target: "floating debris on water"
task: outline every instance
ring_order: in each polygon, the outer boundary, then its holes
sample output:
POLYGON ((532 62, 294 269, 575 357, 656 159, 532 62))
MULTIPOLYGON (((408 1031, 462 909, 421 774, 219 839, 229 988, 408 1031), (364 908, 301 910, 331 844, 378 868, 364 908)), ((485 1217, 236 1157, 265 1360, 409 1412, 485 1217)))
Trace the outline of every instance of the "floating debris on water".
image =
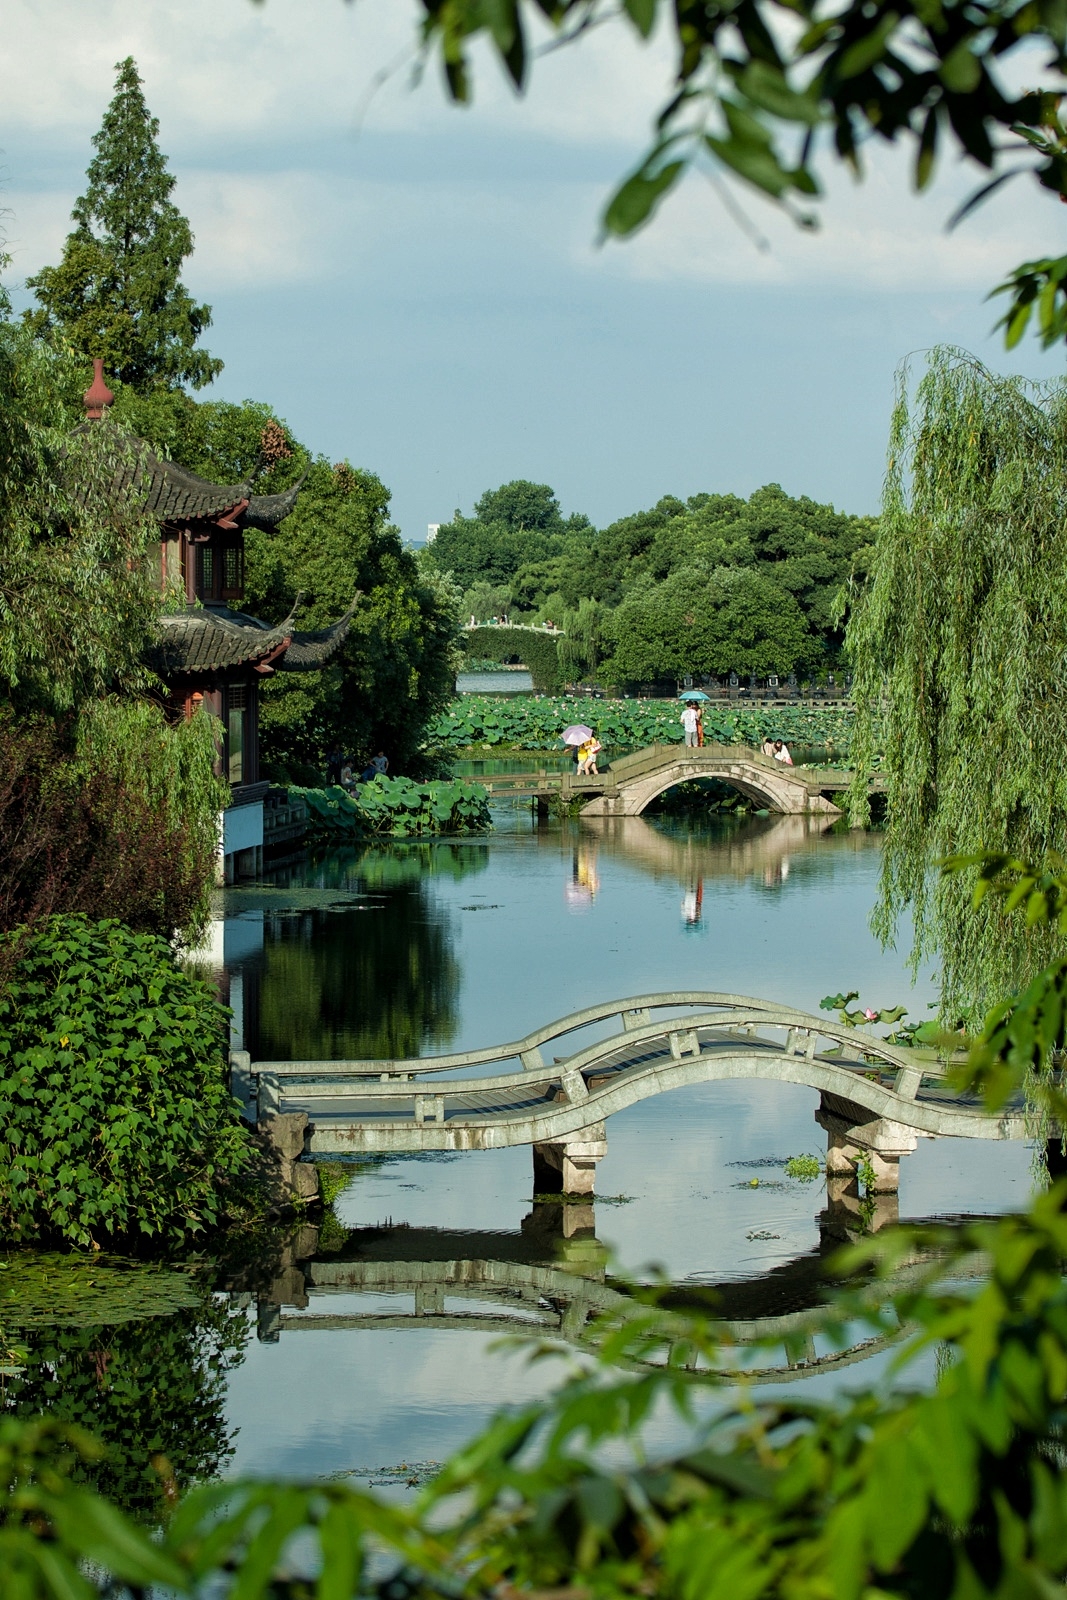
POLYGON ((367 1481, 370 1487, 383 1487, 398 1486, 415 1488, 421 1487, 441 1470, 442 1462, 434 1460, 404 1462, 372 1468, 368 1467, 358 1467, 330 1475, 326 1481, 336 1481, 340 1479, 362 1479, 367 1481))

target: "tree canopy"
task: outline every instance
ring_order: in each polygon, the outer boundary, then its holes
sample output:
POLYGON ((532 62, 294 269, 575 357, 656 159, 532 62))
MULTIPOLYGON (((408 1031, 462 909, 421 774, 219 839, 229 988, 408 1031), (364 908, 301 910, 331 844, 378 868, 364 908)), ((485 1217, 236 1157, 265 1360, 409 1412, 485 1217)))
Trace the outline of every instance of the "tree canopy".
POLYGON ((92 141, 96 152, 87 170, 88 186, 71 211, 74 230, 68 235, 59 265, 45 267, 27 280, 40 305, 26 314, 33 332, 56 332, 69 348, 82 355, 102 358, 110 375, 141 390, 155 384, 205 386, 222 370, 222 362, 197 346, 211 319, 210 307, 197 304, 181 282, 182 263, 194 249, 189 223, 170 198, 176 182, 157 143, 159 121, 150 115, 132 56, 117 65, 116 92, 92 141))
POLYGON ((833 614, 833 597, 851 577, 864 571, 874 533, 873 519, 844 514, 770 483, 746 500, 731 494, 701 492, 685 500, 670 495, 597 531, 581 513, 564 518, 549 487, 515 482, 481 495, 472 518, 458 512, 426 550, 424 568, 448 573, 463 591, 462 612, 480 622, 506 613, 513 622, 553 622, 566 631, 562 662, 571 677, 598 671, 608 682, 645 681, 685 672, 822 672, 839 663, 843 634, 833 614), (695 630, 683 621, 694 593, 701 594, 701 623, 695 630), (729 584, 728 573, 746 573, 760 582, 729 584), (711 606, 723 609, 720 623, 710 620, 711 606), (763 613, 769 618, 766 628, 752 620, 763 613))
POLYGON ((811 642, 797 601, 772 580, 753 570, 720 568, 711 572, 682 568, 658 584, 646 580, 634 588, 612 615, 609 627, 615 646, 605 670, 616 679, 632 681, 696 673, 722 675, 732 671, 758 674, 787 673, 802 659, 811 642))

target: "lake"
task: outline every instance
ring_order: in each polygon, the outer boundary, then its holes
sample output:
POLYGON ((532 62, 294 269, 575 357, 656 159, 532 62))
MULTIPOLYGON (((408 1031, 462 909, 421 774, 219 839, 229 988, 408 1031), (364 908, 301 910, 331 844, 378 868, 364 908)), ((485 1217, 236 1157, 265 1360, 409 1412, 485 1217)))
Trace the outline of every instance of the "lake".
MULTIPOLYGON (((515 1348, 498 1348, 501 1333, 567 1326, 567 1306, 662 1272, 681 1296, 714 1283, 732 1317, 798 1314, 818 1297, 821 1261, 842 1235, 822 1181, 806 1184, 784 1175, 786 1157, 825 1151, 814 1092, 790 1085, 729 1082, 667 1093, 610 1118, 594 1208, 535 1205, 529 1149, 363 1161, 336 1205, 344 1229, 305 1229, 285 1247, 218 1266, 213 1308, 99 1330, 88 1312, 61 1336, 41 1317, 23 1401, 69 1409, 126 1448, 181 1450, 189 1414, 200 1418, 185 1470, 409 1481, 466 1440, 498 1405, 543 1391, 551 1373, 515 1348), (128 1416, 130 1387, 140 1396, 136 1421, 128 1416)), ((741 993, 816 1010, 823 995, 854 988, 873 1007, 903 1003, 921 1019, 934 992, 929 970, 911 987, 901 952, 882 952, 867 928, 879 871, 879 838, 794 817, 536 821, 525 805, 497 808, 497 830, 480 838, 339 850, 271 870, 261 882, 223 891, 206 959, 230 999, 236 1042, 261 1058, 394 1057, 492 1045, 595 1002, 681 987, 741 993)), ((1021 1145, 925 1140, 903 1161, 898 1214, 908 1218, 984 1213, 1022 1206, 1031 1188, 1030 1151, 1021 1145)), ((809 1393, 869 1378, 888 1358, 878 1354, 840 1371, 832 1362, 803 1381, 809 1393)))
MULTIPOLYGON (((600 1000, 682 986, 745 993, 814 1010, 827 993, 855 987, 872 1007, 904 1002, 920 1018, 934 992, 928 971, 912 989, 900 954, 882 952, 867 928, 879 867, 879 838, 858 833, 821 834, 804 818, 748 819, 701 826, 667 820, 537 825, 517 804, 487 839, 393 846, 330 856, 274 875, 274 883, 226 893, 224 930, 231 985, 240 997, 244 1043, 256 1057, 399 1056, 490 1045, 600 1000)), ((443 1458, 503 1401, 521 1399, 547 1381, 515 1352, 493 1352, 498 1333, 463 1327, 471 1300, 439 1292, 440 1317, 453 1312, 455 1327, 418 1327, 411 1288, 344 1293, 337 1272, 303 1307, 289 1307, 277 1343, 253 1343, 229 1382, 228 1415, 237 1432, 234 1471, 320 1473, 443 1458), (323 1313, 364 1319, 348 1329, 323 1326, 323 1313), (262 1409, 263 1393, 285 1393, 285 1407, 262 1409)), ((596 1189, 613 1202, 595 1206, 596 1270, 645 1276, 658 1269, 678 1284, 748 1282, 813 1293, 824 1187, 787 1180, 774 1162, 824 1148, 812 1091, 787 1085, 712 1084, 661 1096, 611 1118, 596 1189)), ((362 1170, 337 1205, 345 1226, 361 1230, 356 1255, 380 1261, 454 1253, 466 1259, 520 1261, 535 1223, 530 1151, 514 1149, 451 1156, 395 1158, 362 1170)), ((900 1215, 916 1217, 990 1211, 1022 1205, 1030 1189, 1030 1153, 1021 1146, 926 1140, 901 1164, 900 1215)), ((588 1272, 589 1230, 556 1247, 588 1272)), ((394 1276, 407 1286, 413 1273, 394 1265, 394 1276)))

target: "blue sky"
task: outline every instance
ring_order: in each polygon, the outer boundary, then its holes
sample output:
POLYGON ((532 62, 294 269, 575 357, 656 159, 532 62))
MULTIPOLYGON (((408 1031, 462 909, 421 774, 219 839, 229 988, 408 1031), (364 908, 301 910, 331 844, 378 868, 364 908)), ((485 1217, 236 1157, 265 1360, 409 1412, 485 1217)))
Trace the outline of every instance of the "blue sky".
POLYGON ((880 155, 862 189, 840 173, 833 179, 820 233, 804 235, 757 198, 741 197, 764 251, 733 223, 708 183, 694 177, 636 241, 596 246, 598 210, 611 185, 639 155, 670 68, 663 40, 640 47, 620 25, 537 63, 531 93, 519 100, 485 59, 471 110, 449 106, 434 71, 412 88, 410 63, 416 7, 410 0, 93 0, 7 0, 1 55, 0 172, 12 285, 58 255, 120 57, 134 54, 198 242, 185 281, 215 309, 207 346, 227 364, 211 396, 268 399, 311 447, 377 472, 392 491, 394 516, 408 539, 514 476, 552 483, 566 511, 583 510, 600 525, 669 494, 751 490, 770 480, 857 513, 878 508, 894 370, 901 357, 943 340, 965 346, 999 369, 1055 378, 1064 359, 1031 343, 1008 357, 990 332, 996 313, 983 297, 1019 259, 1064 251, 1064 210, 1020 183, 949 237, 942 225, 973 177, 954 168, 920 201, 910 194, 904 156, 880 155))

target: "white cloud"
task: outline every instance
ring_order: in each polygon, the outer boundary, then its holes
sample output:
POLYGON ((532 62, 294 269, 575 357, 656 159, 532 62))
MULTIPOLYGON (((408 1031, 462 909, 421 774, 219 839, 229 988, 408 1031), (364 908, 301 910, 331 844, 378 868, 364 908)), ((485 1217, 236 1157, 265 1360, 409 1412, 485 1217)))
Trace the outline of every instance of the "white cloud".
POLYGON ((137 58, 165 150, 177 150, 178 200, 193 222, 198 248, 186 276, 197 291, 327 281, 398 249, 455 254, 480 234, 491 250, 507 239, 565 266, 656 283, 707 282, 775 287, 843 284, 890 293, 928 288, 986 290, 1023 255, 1059 250, 1055 203, 1020 181, 952 236, 944 234, 944 220, 972 180, 960 173, 920 201, 909 192, 905 152, 881 151, 862 187, 836 171, 818 234, 803 234, 773 208, 741 191, 738 199, 770 246, 759 251, 702 179, 690 179, 637 239, 595 250, 596 222, 610 184, 568 180, 559 145, 611 145, 606 171, 621 175, 646 137, 649 118, 670 76, 664 42, 642 48, 623 25, 597 29, 579 45, 539 59, 530 94, 519 102, 483 49, 478 66, 475 107, 466 112, 448 106, 434 67, 422 88, 410 91, 408 66, 400 66, 368 102, 366 92, 380 69, 411 53, 417 7, 394 0, 264 0, 92 0, 8 0, 3 51, 5 122, 12 133, 45 135, 69 151, 71 190, 30 191, 9 156, 6 230, 19 276, 57 257, 96 127, 112 90, 114 62, 129 52, 137 58), (454 178, 373 177, 352 135, 361 109, 365 128, 382 133, 409 132, 456 152, 454 178), (537 152, 538 179, 512 174, 471 179, 470 148, 487 150, 506 132, 537 152), (352 156, 330 165, 336 177, 315 166, 310 147, 352 156))
POLYGON ((790 287, 845 286, 888 293, 991 288, 1022 258, 1062 250, 1062 217, 1053 198, 1022 177, 950 234, 945 225, 959 202, 982 182, 978 169, 958 170, 921 198, 912 193, 905 152, 879 151, 864 182, 857 183, 840 171, 830 174, 828 198, 815 208, 822 224, 814 233, 800 228, 782 211, 751 192, 734 187, 731 191, 765 248, 736 222, 710 185, 693 175, 665 204, 656 219, 634 239, 606 247, 612 270, 649 281, 698 281, 790 287))
MULTIPOLYGON (((150 105, 161 121, 164 139, 210 143, 221 135, 266 136, 273 142, 331 131, 342 136, 363 112, 369 127, 420 132, 457 116, 447 102, 434 61, 421 88, 410 90, 419 8, 392 0, 268 0, 256 7, 247 0, 111 0, 50 0, 46 7, 29 0, 8 0, 0 64, 5 76, 5 119, 9 126, 80 135, 95 129, 112 88, 114 62, 130 53, 137 59, 150 105), (369 99, 380 74, 393 69, 369 99)), ((478 121, 566 139, 633 141, 635 126, 641 137, 669 81, 669 57, 662 44, 641 45, 627 26, 598 28, 580 43, 538 61, 529 95, 519 100, 484 48, 477 48, 476 96, 478 121)))

